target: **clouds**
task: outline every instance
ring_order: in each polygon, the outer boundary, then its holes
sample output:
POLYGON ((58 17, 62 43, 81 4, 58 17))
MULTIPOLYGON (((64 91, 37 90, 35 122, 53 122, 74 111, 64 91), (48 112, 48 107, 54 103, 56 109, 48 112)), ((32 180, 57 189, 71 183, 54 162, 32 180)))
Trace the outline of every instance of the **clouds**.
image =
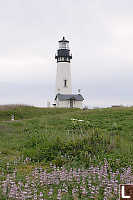
POLYGON ((32 56, 28 55, 30 56, 18 57, 19 56, 6 57, 1 57, 0 60, 1 71, 2 71, 1 81, 5 81, 5 80, 9 82, 12 81, 12 82, 17 81, 25 81, 23 82, 30 80, 28 81, 33 80, 34 82, 34 79, 47 78, 46 74, 48 73, 49 74, 50 72, 48 66, 50 64, 47 58, 42 57, 32 56))
POLYGON ((56 64, 54 57, 57 47, 57 41, 64 35, 70 42, 70 46, 73 55, 72 64, 72 79, 74 92, 80 87, 87 100, 86 101, 89 105, 98 104, 96 105, 118 103, 128 104, 132 104, 132 91, 131 87, 133 83, 132 77, 133 69, 133 58, 132 54, 133 48, 133 16, 132 12, 133 8, 133 4, 132 0, 111 0, 113 1, 105 0, 68 0, 67 2, 63 0, 37 0, 6 0, 0 2, 0 71, 0 104, 17 102, 18 104, 21 99, 25 103, 39 105, 40 99, 46 100, 54 97, 56 69, 56 64), (11 90, 13 91, 14 96, 12 100, 11 90), (20 93, 20 87, 22 92, 20 93))

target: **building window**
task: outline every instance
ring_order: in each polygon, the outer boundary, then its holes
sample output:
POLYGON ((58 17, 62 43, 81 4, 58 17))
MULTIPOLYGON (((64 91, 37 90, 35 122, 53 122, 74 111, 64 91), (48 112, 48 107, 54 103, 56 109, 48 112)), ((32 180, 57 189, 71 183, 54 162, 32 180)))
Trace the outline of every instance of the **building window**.
POLYGON ((73 99, 70 99, 70 108, 73 108, 73 99))
POLYGON ((64 80, 64 87, 67 87, 67 80, 64 80))

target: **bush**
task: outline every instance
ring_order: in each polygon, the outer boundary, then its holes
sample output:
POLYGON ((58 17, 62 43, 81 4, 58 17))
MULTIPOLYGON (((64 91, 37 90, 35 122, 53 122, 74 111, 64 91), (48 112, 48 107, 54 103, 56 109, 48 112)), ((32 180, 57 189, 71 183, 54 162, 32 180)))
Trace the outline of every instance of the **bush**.
POLYGON ((26 141, 22 152, 23 153, 25 157, 30 157, 32 160, 41 162, 42 161, 49 162, 53 162, 58 165, 64 164, 70 161, 78 159, 80 163, 85 162, 89 162, 90 158, 90 154, 92 159, 95 155, 95 157, 104 157, 105 153, 110 153, 114 149, 116 145, 111 139, 109 135, 109 133, 107 137, 100 129, 96 128, 92 128, 92 129, 87 130, 83 133, 81 135, 79 130, 77 133, 75 129, 69 136, 65 133, 67 132, 62 132, 62 135, 56 134, 54 133, 55 136, 53 138, 53 134, 48 134, 47 132, 43 132, 40 130, 35 129, 29 130, 24 133, 24 137, 26 137, 26 141))

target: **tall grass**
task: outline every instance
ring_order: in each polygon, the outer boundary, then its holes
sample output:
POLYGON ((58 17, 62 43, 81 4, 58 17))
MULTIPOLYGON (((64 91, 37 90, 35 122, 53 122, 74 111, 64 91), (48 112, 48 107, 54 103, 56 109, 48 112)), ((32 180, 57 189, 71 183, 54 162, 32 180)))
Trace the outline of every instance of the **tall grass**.
POLYGON ((23 144, 22 151, 25 158, 30 157, 32 161, 37 161, 46 163, 51 162, 59 166, 70 163, 78 163, 79 167, 81 165, 88 167, 92 162, 98 164, 98 162, 104 160, 105 156, 110 164, 112 168, 117 169, 117 167, 121 168, 131 164, 130 160, 128 158, 126 164, 125 160, 125 156, 128 152, 129 156, 131 153, 130 151, 133 147, 131 144, 129 152, 123 148, 123 137, 122 139, 116 127, 114 132, 110 133, 104 130, 98 128, 94 128, 89 122, 87 125, 85 124, 80 127, 80 125, 74 127, 73 125, 68 128, 73 127, 73 130, 65 130, 60 133, 58 131, 41 129, 25 129, 22 134, 25 139, 25 143, 23 144), (120 161, 114 164, 114 157, 120 161))
MULTIPOLYGON (((36 183, 35 187, 28 186, 29 190, 33 193, 31 199, 33 199, 33 195, 37 195, 40 199, 43 191, 44 191, 43 197, 47 199, 51 198, 55 199, 59 198, 70 199, 88 199, 89 193, 96 199, 102 199, 107 195, 107 191, 105 187, 109 187, 110 184, 115 183, 118 187, 118 182, 122 181, 126 183, 133 183, 133 177, 129 175, 133 165, 133 108, 113 108, 88 110, 72 109, 42 108, 38 108, 26 106, 14 106, 4 107, 0 109, 0 194, 2 199, 7 199, 11 195, 23 195, 27 190, 27 185, 25 188, 25 183, 30 185, 33 181, 36 183), (49 184, 45 183, 40 187, 41 182, 40 178, 45 174, 48 179, 51 178, 53 168, 51 168, 51 163, 55 168, 56 177, 50 180, 59 182, 58 186, 52 185, 53 193, 50 197, 50 191, 49 184), (71 180, 71 172, 76 173, 77 167, 83 174, 77 174, 82 178, 81 183, 78 182, 78 176, 75 183, 68 180, 68 176, 71 180), (64 174, 64 170, 69 170, 65 172, 65 182, 69 191, 63 194, 64 189, 63 182, 57 180, 59 177, 59 173, 64 174), (15 112, 15 121, 10 121, 10 115, 15 112), (118 175, 113 183, 110 178, 116 174, 118 175), (16 160, 20 157, 26 159, 21 163, 16 160), (20 189, 22 191, 12 194, 11 194, 16 188, 20 189), (84 173, 88 173, 87 181, 85 184, 84 173), (32 171, 34 172, 35 178, 29 179, 32 171), (94 186, 97 191, 97 196, 94 195, 93 190, 94 186), (103 166, 107 164, 103 169, 99 172, 100 166, 103 166), (126 181, 126 168, 128 172, 128 177, 126 181), (125 175, 121 174, 124 168, 125 170, 125 175), (95 176, 90 180, 91 173, 95 176), (88 191, 88 184, 92 186, 88 191), (20 188, 19 181, 21 182, 22 188, 20 188), (104 171, 106 168, 106 175, 104 176, 104 171), (44 169, 48 169, 47 174, 44 169), (92 170, 97 169, 96 173, 92 170), (36 177, 36 173, 41 175, 37 176, 36 177), (70 120, 74 118, 78 120, 70 120), (60 169, 57 167, 65 167, 60 169), (103 175, 105 179, 101 178, 103 175), (76 188, 78 184, 80 187, 76 188), (35 190, 37 187, 37 193, 35 190)), ((111 195, 114 191, 111 185, 109 194, 111 195)), ((110 198, 115 199, 118 194, 117 190, 116 196, 110 198)))
POLYGON ((0 153, 1 151, 0 157, 12 158, 16 155, 21 155, 23 154, 32 158, 32 160, 47 163, 52 162, 60 166, 63 164, 70 164, 75 165, 79 164, 87 166, 89 165, 90 161, 98 162, 106 157, 111 164, 115 166, 114 160, 118 158, 120 160, 116 167, 119 165, 121 167, 132 163, 132 157, 133 147, 132 142, 133 138, 132 131, 133 127, 132 123, 133 113, 133 108, 116 108, 89 110, 84 111, 79 109, 35 108, 37 107, 19 106, 15 105, 0 111, 0 118, 1 122, 0 127, 0 153), (20 120, 9 123, 10 122, 2 122, 2 120, 8 120, 9 113, 11 113, 15 111, 15 118, 20 120), (82 121, 71 121, 72 117, 82 121))

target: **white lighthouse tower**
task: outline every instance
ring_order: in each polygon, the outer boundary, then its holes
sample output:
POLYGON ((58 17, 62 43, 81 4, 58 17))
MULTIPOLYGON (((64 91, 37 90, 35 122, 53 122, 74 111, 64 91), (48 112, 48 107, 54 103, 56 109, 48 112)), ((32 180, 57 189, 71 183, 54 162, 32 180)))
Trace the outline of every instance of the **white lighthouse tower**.
POLYGON ((84 100, 81 94, 72 94, 71 75, 71 67, 70 62, 72 58, 72 54, 70 54, 69 43, 69 41, 64 38, 66 37, 63 37, 63 39, 59 41, 59 47, 57 51, 57 56, 56 54, 55 59, 57 60, 57 64, 56 83, 56 91, 55 104, 53 104, 57 107, 61 107, 74 108, 72 107, 82 108, 82 101, 84 100))
POLYGON ((60 93, 63 94, 70 94, 72 93, 71 78, 70 60, 72 59, 72 55, 70 55, 69 45, 69 41, 66 40, 64 36, 63 39, 59 41, 59 49, 57 51, 57 55, 55 57, 57 60, 57 66, 56 83, 56 94, 60 93))

